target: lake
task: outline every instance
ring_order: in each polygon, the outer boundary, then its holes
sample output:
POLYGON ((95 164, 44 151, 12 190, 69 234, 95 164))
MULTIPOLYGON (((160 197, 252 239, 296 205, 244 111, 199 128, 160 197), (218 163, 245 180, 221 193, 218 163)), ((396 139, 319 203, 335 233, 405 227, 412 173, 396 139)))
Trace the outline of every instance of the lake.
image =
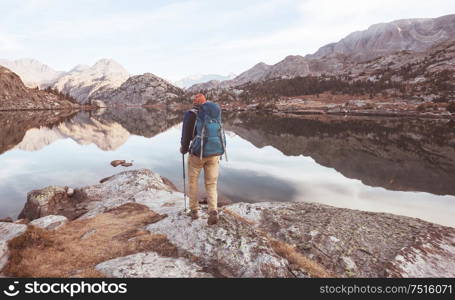
MULTIPOLYGON (((219 193, 233 201, 257 202, 262 201, 308 201, 361 210, 391 213, 410 216, 449 226, 455 226, 455 122, 448 120, 330 116, 325 115, 303 116, 278 116, 250 113, 225 113, 224 120, 227 137, 228 159, 221 162, 219 193)), ((78 187, 97 183, 100 179, 121 171, 139 168, 149 168, 173 181, 179 188, 183 187, 181 158, 179 147, 182 111, 131 108, 119 110, 110 109, 93 112, 82 112, 70 115, 52 111, 34 112, 0 112, 0 218, 8 216, 17 217, 26 200, 27 192, 51 185, 78 187), (133 167, 111 167, 110 162, 117 159, 133 161, 133 167)))

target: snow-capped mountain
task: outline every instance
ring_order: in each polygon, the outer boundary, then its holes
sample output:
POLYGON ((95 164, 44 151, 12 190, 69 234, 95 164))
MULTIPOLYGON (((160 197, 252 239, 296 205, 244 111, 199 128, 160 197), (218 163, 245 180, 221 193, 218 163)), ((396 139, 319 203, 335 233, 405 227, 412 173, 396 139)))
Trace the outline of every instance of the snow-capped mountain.
POLYGON ((81 103, 85 103, 91 95, 95 92, 102 90, 116 88, 126 81, 130 76, 126 69, 112 59, 101 59, 92 66, 90 67, 83 65, 78 65, 69 72, 57 80, 53 87, 64 93, 69 94, 81 103))
POLYGON ((0 59, 0 65, 5 67, 19 75, 25 85, 32 88, 37 87, 44 87, 54 82, 66 73, 62 71, 57 71, 53 69, 47 65, 40 62, 38 60, 26 58, 27 59, 10 60, 0 59))
POLYGON ((195 84, 216 80, 221 81, 233 79, 236 75, 232 73, 231 73, 227 75, 209 74, 203 74, 191 75, 183 78, 177 81, 173 82, 175 85, 181 88, 187 88, 195 84))
POLYGON ((81 72, 86 70, 90 68, 90 66, 88 65, 81 64, 77 65, 67 73, 81 72))

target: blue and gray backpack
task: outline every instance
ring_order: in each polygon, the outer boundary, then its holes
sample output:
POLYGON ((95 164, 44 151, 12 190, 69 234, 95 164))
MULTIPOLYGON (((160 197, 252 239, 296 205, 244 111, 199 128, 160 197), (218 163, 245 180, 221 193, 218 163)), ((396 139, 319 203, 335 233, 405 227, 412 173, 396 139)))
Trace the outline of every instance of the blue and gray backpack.
POLYGON ((221 110, 218 104, 208 101, 199 107, 199 111, 197 113, 195 125, 193 134, 194 138, 190 146, 190 151, 192 154, 200 156, 200 158, 224 154, 227 160, 226 147, 226 142, 224 129, 222 125, 221 114, 221 110))

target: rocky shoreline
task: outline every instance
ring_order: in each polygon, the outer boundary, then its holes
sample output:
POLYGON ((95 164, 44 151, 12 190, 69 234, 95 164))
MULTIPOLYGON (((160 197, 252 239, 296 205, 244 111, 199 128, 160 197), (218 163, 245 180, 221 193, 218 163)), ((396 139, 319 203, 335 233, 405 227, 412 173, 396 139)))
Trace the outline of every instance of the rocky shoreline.
MULTIPOLYGON (((332 110, 327 107, 323 109, 308 109, 295 107, 269 108, 257 108, 257 106, 248 107, 248 105, 232 107, 222 107, 223 111, 232 113, 239 112, 264 112, 272 114, 289 115, 327 115, 350 116, 390 117, 405 117, 428 118, 436 119, 435 118, 455 119, 455 113, 448 113, 443 111, 427 112, 419 112, 415 110, 360 110, 347 110, 340 108, 336 110, 332 110)), ((154 108, 158 106, 147 105, 137 106, 133 105, 115 106, 99 106, 100 104, 95 105, 86 105, 72 108, 71 113, 75 113, 81 111, 92 111, 103 110, 107 108, 112 108, 116 109, 120 108, 124 109, 133 108, 154 108)), ((0 112, 23 112, 46 111, 67 112, 68 108, 0 108, 0 112)), ((170 108, 175 109, 190 108, 189 106, 183 105, 171 105, 170 108)))
MULTIPOLYGON (((258 102, 250 104, 237 102, 229 103, 221 103, 222 110, 226 112, 263 112, 273 114, 296 115, 332 115, 355 116, 388 117, 406 117, 429 118, 442 118, 455 119, 455 112, 448 109, 448 104, 444 103, 429 103, 411 104, 401 103, 397 104, 389 103, 383 103, 384 107, 375 107, 378 105, 368 100, 351 100, 343 103, 319 102, 315 104, 311 100, 306 103, 299 98, 287 100, 281 104, 269 103, 265 104, 258 102)), ((74 105, 70 105, 62 106, 58 103, 52 103, 47 106, 41 103, 38 105, 29 105, 25 107, 19 105, 0 106, 0 112, 54 111, 56 112, 67 111, 75 112, 82 111, 102 111, 106 109, 151 108, 159 108, 163 109, 167 108, 177 110, 188 109, 192 106, 179 102, 167 104, 147 104, 143 105, 125 104, 106 104, 100 100, 93 100, 92 104, 74 105)), ((217 98, 212 100, 217 102, 217 98)), ((192 101, 188 99, 188 104, 192 101)))
POLYGON ((323 101, 312 99, 312 96, 306 97, 299 97, 287 99, 282 99, 275 103, 268 103, 264 104, 260 102, 250 104, 240 103, 236 102, 222 105, 223 110, 227 112, 247 112, 254 111, 263 112, 271 114, 298 115, 335 115, 385 117, 406 117, 429 118, 455 118, 455 112, 449 112, 447 103, 427 103, 423 102, 409 103, 402 101, 393 101, 389 99, 385 101, 380 102, 368 100, 349 100, 345 94, 338 99, 332 99, 323 101))
POLYGON ((50 187, 30 192, 19 220, 12 222, 0 222, 0 276, 15 277, 288 277, 455 277, 455 228, 441 226, 418 219, 389 214, 359 211, 306 202, 260 203, 235 203, 220 207, 220 223, 216 226, 207 226, 205 207, 199 220, 193 221, 183 211, 183 195, 166 179, 146 169, 122 172, 103 180, 98 184, 81 188, 50 187))

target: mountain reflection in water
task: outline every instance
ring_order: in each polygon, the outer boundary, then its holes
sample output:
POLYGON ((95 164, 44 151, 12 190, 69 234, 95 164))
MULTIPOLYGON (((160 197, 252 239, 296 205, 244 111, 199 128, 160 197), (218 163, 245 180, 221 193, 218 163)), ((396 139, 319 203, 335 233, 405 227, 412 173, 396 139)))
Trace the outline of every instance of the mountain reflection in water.
MULTIPOLYGON (((311 201, 364 210, 389 212, 423 218, 438 223, 454 226, 453 214, 455 210, 455 126, 453 121, 445 120, 322 116, 284 117, 247 113, 225 114, 229 160, 221 162, 220 193, 234 201, 311 201)), ((130 109, 83 112, 73 115, 60 112, 0 112, 0 162, 3 167, 0 171, 0 217, 17 215, 24 203, 28 191, 50 185, 66 185, 75 187, 96 183, 102 178, 127 169, 112 168, 108 163, 115 159, 134 160, 134 168, 150 168, 182 186, 179 146, 181 111, 134 108, 130 109)))

